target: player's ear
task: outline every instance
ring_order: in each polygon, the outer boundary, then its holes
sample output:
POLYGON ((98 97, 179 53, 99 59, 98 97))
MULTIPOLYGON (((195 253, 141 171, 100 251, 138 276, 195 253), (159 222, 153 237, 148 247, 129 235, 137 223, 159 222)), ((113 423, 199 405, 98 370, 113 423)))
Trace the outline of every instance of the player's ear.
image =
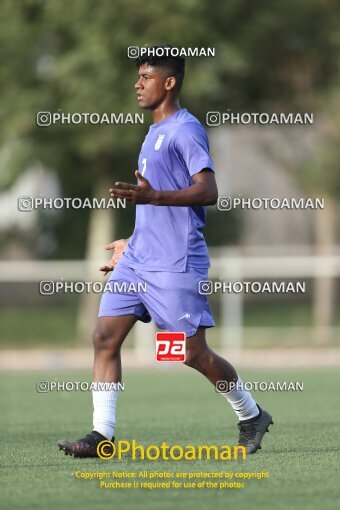
POLYGON ((176 84, 176 78, 173 76, 169 76, 171 77, 166 78, 165 83, 165 90, 169 91, 173 90, 176 84))

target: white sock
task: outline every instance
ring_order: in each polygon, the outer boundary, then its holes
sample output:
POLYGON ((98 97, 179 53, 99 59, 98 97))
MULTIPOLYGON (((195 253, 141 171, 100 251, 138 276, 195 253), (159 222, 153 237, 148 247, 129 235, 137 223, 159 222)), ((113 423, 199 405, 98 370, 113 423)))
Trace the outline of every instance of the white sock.
POLYGON ((230 391, 225 393, 221 393, 228 401, 237 415, 240 421, 244 420, 248 420, 255 417, 259 415, 259 410, 256 403, 251 394, 248 390, 243 389, 243 382, 239 376, 235 387, 230 391))
POLYGON ((114 434, 115 424, 115 420, 116 404, 119 392, 119 390, 113 390, 92 390, 93 404, 93 429, 101 434, 109 440, 111 440, 114 434))

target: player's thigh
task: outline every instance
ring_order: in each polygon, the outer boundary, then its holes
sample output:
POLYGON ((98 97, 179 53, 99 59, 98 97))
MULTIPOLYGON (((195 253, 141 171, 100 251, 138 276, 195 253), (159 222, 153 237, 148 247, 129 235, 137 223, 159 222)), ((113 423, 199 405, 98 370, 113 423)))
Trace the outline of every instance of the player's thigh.
POLYGON ((103 316, 98 318, 93 337, 93 341, 94 347, 98 349, 105 348, 120 348, 128 334, 138 319, 135 315, 131 314, 126 315, 116 316, 103 316))
MULTIPOLYGON (((141 282, 133 269, 118 263, 106 286, 101 299, 98 316, 99 318, 110 317, 116 317, 134 315, 143 322, 150 322, 151 318, 140 298, 138 288, 141 282)), ((123 325, 124 328, 124 320, 123 325)))
POLYGON ((198 290, 199 281, 207 279, 207 269, 188 268, 186 272, 182 273, 160 272, 153 272, 139 271, 140 276, 147 282, 147 292, 140 296, 143 303, 154 321, 159 328, 170 331, 180 331, 185 333, 187 338, 197 334, 198 328, 211 327, 215 326, 211 310, 206 296, 199 293, 198 290))

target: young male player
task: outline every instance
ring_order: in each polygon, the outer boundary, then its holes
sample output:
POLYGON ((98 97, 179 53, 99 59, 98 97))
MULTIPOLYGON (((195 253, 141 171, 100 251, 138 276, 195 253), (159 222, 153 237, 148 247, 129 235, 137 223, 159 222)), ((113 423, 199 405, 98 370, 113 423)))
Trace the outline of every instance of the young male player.
MULTIPOLYGON (((197 119, 179 105, 178 98, 184 76, 185 63, 183 57, 151 56, 136 59, 140 77, 135 85, 139 107, 152 111, 154 121, 143 143, 138 162, 137 185, 117 181, 110 191, 112 197, 122 197, 137 205, 135 228, 131 239, 115 241, 105 248, 115 250, 110 263, 100 269, 106 273, 114 269, 110 281, 133 283, 136 289, 139 282, 146 282, 148 292, 104 293, 101 300, 98 323, 94 335, 94 353, 93 382, 121 382, 121 367, 120 350, 125 338, 138 319, 148 323, 152 318, 159 328, 171 331, 184 331, 186 335, 186 365, 198 370, 214 385, 219 381, 238 383, 236 387, 222 394, 231 405, 239 419, 239 444, 245 446, 248 453, 255 453, 261 446, 261 441, 273 418, 257 405, 250 393, 242 387, 242 382, 233 366, 209 348, 205 336, 205 329, 215 325, 206 296, 198 294, 198 282, 208 278, 209 256, 202 231, 206 217, 205 206, 216 204, 218 193, 206 133, 197 119)), ((79 457, 97 457, 97 444, 105 439, 114 440, 116 402, 119 390, 93 390, 93 431, 77 441, 59 440, 58 445, 65 453, 79 457)))

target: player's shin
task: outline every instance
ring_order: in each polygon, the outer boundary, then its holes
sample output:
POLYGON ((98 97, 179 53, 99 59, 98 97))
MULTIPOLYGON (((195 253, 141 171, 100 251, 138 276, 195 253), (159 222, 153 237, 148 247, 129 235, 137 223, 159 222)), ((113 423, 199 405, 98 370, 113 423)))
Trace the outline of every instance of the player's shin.
POLYGON ((237 382, 233 384, 231 382, 230 385, 231 389, 226 392, 222 392, 222 394, 227 400, 230 404, 237 415, 240 421, 249 420, 258 416, 260 412, 258 407, 254 399, 249 391, 245 389, 242 381, 239 375, 237 382))

